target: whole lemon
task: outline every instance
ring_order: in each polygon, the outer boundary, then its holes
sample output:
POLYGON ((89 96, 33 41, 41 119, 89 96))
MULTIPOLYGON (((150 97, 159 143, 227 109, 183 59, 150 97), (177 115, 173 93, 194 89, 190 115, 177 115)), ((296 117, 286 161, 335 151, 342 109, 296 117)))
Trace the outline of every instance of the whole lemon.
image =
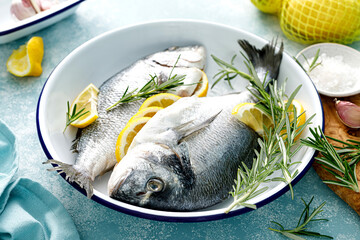
POLYGON ((282 0, 251 0, 251 1, 257 8, 263 12, 268 13, 276 13, 280 11, 281 7, 282 0))

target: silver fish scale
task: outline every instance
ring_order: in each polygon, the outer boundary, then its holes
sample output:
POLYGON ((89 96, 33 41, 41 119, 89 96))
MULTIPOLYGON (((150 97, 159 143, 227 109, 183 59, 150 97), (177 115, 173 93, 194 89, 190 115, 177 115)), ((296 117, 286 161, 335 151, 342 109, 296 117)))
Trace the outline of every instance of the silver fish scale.
POLYGON ((198 59, 198 62, 190 63, 185 59, 181 58, 175 67, 189 67, 200 66, 204 67, 205 60, 204 56, 205 52, 204 48, 200 46, 191 47, 177 48, 172 51, 168 51, 156 53, 138 61, 128 68, 120 72, 109 79, 102 84, 99 89, 98 102, 98 112, 99 118, 89 126, 83 129, 77 143, 76 150, 79 153, 75 162, 75 168, 83 174, 88 176, 93 181, 95 177, 109 170, 116 164, 115 149, 116 142, 118 135, 124 127, 129 119, 137 112, 143 101, 143 100, 131 103, 119 105, 108 112, 106 109, 119 100, 129 85, 129 91, 141 87, 150 80, 150 74, 159 76, 163 72, 168 72, 171 67, 166 65, 168 63, 174 63, 181 53, 187 53, 183 56, 193 56, 193 59, 198 59))
MULTIPOLYGON (((187 137, 181 142, 186 144, 188 149, 190 164, 196 180, 190 189, 180 185, 172 186, 174 195, 163 197, 162 195, 161 202, 155 199, 156 207, 149 197, 149 202, 141 202, 147 207, 159 209, 186 210, 191 210, 203 208, 215 204, 228 197, 234 180, 236 177, 237 168, 243 161, 249 165, 254 155, 254 149, 257 145, 257 141, 258 135, 246 125, 241 123, 231 116, 231 111, 235 105, 244 102, 255 102, 248 91, 243 93, 218 97, 196 98, 197 97, 183 98, 167 108, 161 111, 150 120, 135 137, 131 146, 128 151, 128 155, 132 156, 129 151, 137 151, 141 150, 141 146, 150 142, 157 144, 163 144, 175 150, 178 149, 179 139, 175 139, 168 129, 176 129, 176 127, 187 122, 191 121, 193 126, 197 125, 205 121, 210 117, 221 112, 210 125, 187 137), (162 133, 170 132, 168 135, 162 133)), ((136 182, 140 180, 136 178, 136 165, 140 166, 142 161, 147 161, 146 158, 136 158, 130 159, 125 156, 117 167, 125 170, 128 168, 134 172, 127 181, 136 182)), ((163 179, 169 186, 174 184, 163 179)), ((145 169, 141 169, 142 175, 145 169)), ((121 199, 121 193, 118 197, 121 199)), ((151 168, 147 170, 151 172, 151 168)), ((167 150, 164 150, 164 155, 167 150)))
POLYGON ((222 111, 209 126, 198 133, 185 140, 188 146, 191 164, 196 178, 195 187, 191 189, 186 202, 188 209, 195 209, 201 208, 215 204, 228 197, 232 185, 237 173, 237 169, 242 161, 249 165, 252 159, 258 136, 254 131, 231 116, 231 111, 236 104, 243 102, 254 102, 249 96, 247 91, 242 94, 225 96, 221 97, 201 99, 202 103, 193 116, 189 115, 183 118, 189 119, 196 117, 198 121, 202 121, 221 110, 222 111))

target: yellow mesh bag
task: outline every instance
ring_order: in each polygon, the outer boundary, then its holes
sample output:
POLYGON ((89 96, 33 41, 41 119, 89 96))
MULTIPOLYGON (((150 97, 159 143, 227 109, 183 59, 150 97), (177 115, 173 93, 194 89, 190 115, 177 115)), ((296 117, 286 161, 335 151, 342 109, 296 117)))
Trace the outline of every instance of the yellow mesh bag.
POLYGON ((283 0, 280 15, 280 24, 283 32, 289 39, 306 44, 311 44, 317 42, 337 42, 346 44, 350 44, 354 41, 360 40, 360 0, 283 0))

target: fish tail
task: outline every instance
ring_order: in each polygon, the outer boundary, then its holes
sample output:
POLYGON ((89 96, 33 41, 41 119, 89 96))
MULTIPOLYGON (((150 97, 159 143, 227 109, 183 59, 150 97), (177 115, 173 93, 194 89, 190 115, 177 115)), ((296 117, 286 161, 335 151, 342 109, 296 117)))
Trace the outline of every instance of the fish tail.
POLYGON ((54 164, 58 165, 48 169, 46 170, 51 171, 57 171, 58 173, 59 174, 64 173, 65 175, 65 179, 69 181, 70 182, 74 182, 78 184, 79 186, 85 190, 88 198, 91 198, 93 194, 93 190, 92 181, 91 177, 87 174, 81 171, 77 170, 74 166, 70 164, 64 163, 60 161, 52 159, 50 159, 45 162, 42 163, 45 164, 54 164))
POLYGON ((260 79, 264 79, 266 85, 278 77, 284 47, 281 41, 280 47, 278 51, 276 51, 277 40, 274 40, 267 44, 261 49, 259 49, 252 45, 246 40, 238 40, 239 45, 243 48, 258 75, 260 79))

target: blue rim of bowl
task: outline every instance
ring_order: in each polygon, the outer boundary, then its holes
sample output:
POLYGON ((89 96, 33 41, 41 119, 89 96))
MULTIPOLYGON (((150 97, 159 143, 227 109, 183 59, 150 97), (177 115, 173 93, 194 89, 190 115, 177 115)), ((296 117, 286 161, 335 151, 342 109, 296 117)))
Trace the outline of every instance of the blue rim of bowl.
MULTIPOLYGON (((90 198, 100 204, 117 211, 130 215, 146 219, 170 222, 200 222, 220 220, 246 213, 255 210, 250 208, 242 208, 230 211, 229 213, 224 213, 202 216, 191 216, 187 217, 181 216, 162 216, 138 211, 123 207, 120 206, 107 201, 95 195, 90 198)), ((53 159, 45 144, 40 130, 39 113, 39 109, 42 95, 47 83, 53 72, 58 66, 60 64, 64 61, 65 57, 56 66, 49 75, 43 86, 38 100, 36 112, 36 124, 38 137, 43 150, 48 159, 53 159)), ((287 184, 286 186, 267 198, 261 201, 256 204, 257 208, 259 208, 275 200, 291 189, 287 184)), ((316 150, 308 163, 292 182, 292 186, 299 182, 303 176, 307 173, 315 159, 313 158, 317 153, 316 150)), ((86 197, 86 191, 77 184, 78 183, 68 181, 64 173, 59 174, 64 180, 86 197)), ((246 32, 247 34, 254 35, 243 30, 220 24, 206 21, 193 20, 193 22, 221 26, 238 31, 246 32)), ((152 24, 172 22, 175 21, 151 21, 128 26, 115 30, 118 31, 146 24, 152 24)), ((322 104, 321 104, 322 124, 322 129, 324 132, 324 112, 322 104)), ((307 73, 305 72, 308 77, 308 79, 313 86, 315 90, 317 89, 307 73)), ((289 58, 297 64, 293 58, 284 51, 284 54, 288 55, 289 58)), ((320 95, 316 91, 319 102, 321 103, 320 95)), ((179 20, 174 20, 177 22, 190 22, 187 20, 183 21, 179 20)), ((78 47, 78 48, 87 43, 87 41, 78 47)), ((101 34, 104 35, 114 30, 101 34)), ((56 164, 52 164, 55 168, 56 164)), ((302 69, 300 65, 298 66, 302 69)))
POLYGON ((4 31, 0 31, 0 36, 3 36, 32 26, 36 24, 51 18, 64 12, 76 6, 86 0, 79 0, 75 2, 50 14, 38 19, 22 25, 9 29, 4 31))

